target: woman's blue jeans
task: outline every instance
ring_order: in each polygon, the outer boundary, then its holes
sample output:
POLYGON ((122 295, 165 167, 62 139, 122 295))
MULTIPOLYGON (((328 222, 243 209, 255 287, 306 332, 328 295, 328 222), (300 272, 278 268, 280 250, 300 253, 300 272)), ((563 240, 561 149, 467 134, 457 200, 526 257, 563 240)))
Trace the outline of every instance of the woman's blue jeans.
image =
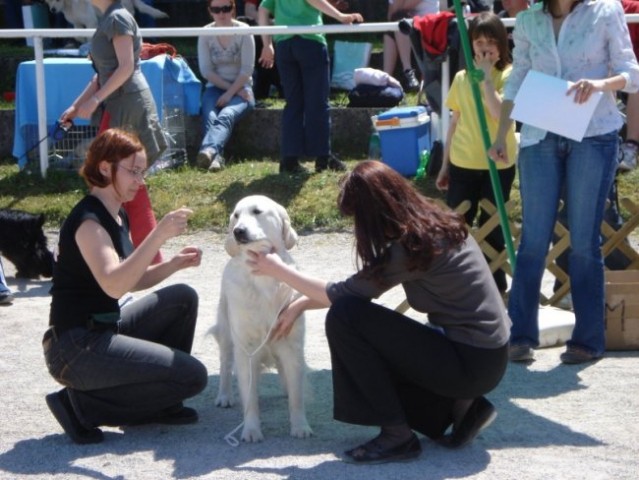
POLYGON ((326 45, 319 42, 298 36, 279 41, 275 45, 275 58, 286 101, 282 118, 281 154, 283 158, 307 156, 311 157, 326 156, 330 154, 330 121, 328 97, 329 93, 329 59, 326 45))
POLYGON ((545 262, 552 236, 562 189, 565 184, 568 229, 570 233, 571 249, 569 260, 569 276, 576 323, 568 345, 579 347, 595 355, 602 355, 605 349, 604 322, 604 274, 600 230, 605 204, 617 167, 618 136, 616 132, 585 138, 579 143, 550 133, 540 143, 521 149, 518 162, 523 215, 522 234, 517 256, 515 272, 509 298, 508 311, 513 323, 511 331, 511 345, 539 346, 538 311, 542 278, 545 268, 545 262))
POLYGON ((254 108, 254 100, 248 102, 239 96, 235 94, 226 106, 220 108, 216 106, 217 101, 226 91, 214 86, 206 88, 203 94, 201 102, 203 125, 205 134, 201 144, 200 150, 207 149, 214 149, 218 154, 223 154, 224 148, 230 137, 233 129, 235 125, 243 116, 254 108))
POLYGON ((66 386, 75 413, 81 423, 88 428, 103 425, 116 426, 142 422, 202 391, 208 382, 207 370, 202 363, 190 355, 198 311, 198 295, 190 286, 179 284, 160 289, 122 308, 120 321, 115 332, 109 329, 95 330, 80 327, 61 332, 54 328, 46 331, 43 341, 44 355, 50 374, 60 383, 66 386))

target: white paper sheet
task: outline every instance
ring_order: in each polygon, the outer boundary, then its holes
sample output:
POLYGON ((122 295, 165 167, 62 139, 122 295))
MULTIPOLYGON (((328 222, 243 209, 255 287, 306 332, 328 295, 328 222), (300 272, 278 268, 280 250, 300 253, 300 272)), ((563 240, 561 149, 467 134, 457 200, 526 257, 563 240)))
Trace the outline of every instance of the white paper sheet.
POLYGON ((511 116, 514 120, 549 131, 561 136, 577 141, 582 140, 596 107, 602 96, 603 92, 594 92, 590 97, 587 102, 580 104, 574 102, 574 94, 566 95, 566 92, 570 85, 569 81, 531 70, 526 76, 514 100, 514 106, 511 116))

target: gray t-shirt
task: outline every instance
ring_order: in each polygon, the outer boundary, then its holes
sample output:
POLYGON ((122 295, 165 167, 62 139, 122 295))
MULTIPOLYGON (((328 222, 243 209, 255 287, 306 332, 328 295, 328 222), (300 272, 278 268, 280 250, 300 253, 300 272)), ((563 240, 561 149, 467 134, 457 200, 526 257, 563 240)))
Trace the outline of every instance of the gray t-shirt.
POLYGON ((133 42, 134 71, 131 77, 113 94, 133 92, 148 88, 148 84, 140 69, 140 53, 142 40, 135 18, 117 1, 109 7, 99 19, 96 31, 92 39, 90 52, 93 63, 98 75, 99 84, 103 86, 118 66, 118 62, 113 43, 114 36, 127 35, 132 36, 133 42))
MULTIPOLYGON (((201 75, 206 79, 211 73, 215 73, 231 84, 242 74, 247 75, 249 79, 245 87, 249 89, 252 83, 251 77, 253 73, 255 60, 255 46, 253 36, 249 35, 232 35, 228 46, 222 46, 219 41, 219 36, 198 36, 198 62, 201 75)), ((233 27, 249 27, 244 23, 233 20, 233 27)), ((204 28, 215 28, 215 22, 205 26, 204 28)), ((212 86, 209 82, 206 86, 212 86)))
POLYGON ((444 254, 435 256, 428 270, 418 270, 409 271, 406 267, 407 256, 403 247, 398 244, 391 245, 391 259, 381 275, 386 283, 382 285, 371 279, 365 279, 361 273, 357 273, 344 281, 327 284, 327 294, 332 303, 342 296, 351 295, 369 299, 376 298, 386 291, 397 285, 401 284, 405 292, 408 303, 416 311, 428 314, 428 319, 431 324, 441 328, 450 340, 480 348, 499 348, 508 342, 511 323, 489 268, 479 247, 473 237, 469 236, 461 246, 444 254))

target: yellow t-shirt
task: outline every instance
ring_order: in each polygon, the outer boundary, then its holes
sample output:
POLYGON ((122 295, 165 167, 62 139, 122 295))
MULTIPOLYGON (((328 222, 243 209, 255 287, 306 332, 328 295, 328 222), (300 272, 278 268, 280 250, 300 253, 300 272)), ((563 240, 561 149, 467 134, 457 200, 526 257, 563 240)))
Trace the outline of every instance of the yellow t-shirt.
MULTIPOLYGON (((471 89, 471 84, 465 69, 456 73, 446 100, 446 105, 450 110, 460 113, 456 128, 451 139, 450 152, 450 162, 458 167, 477 170, 488 170, 488 159, 482 136, 476 108, 471 89)), ((514 123, 509 130, 506 137, 509 164, 495 163, 498 169, 508 168, 515 162, 518 150, 514 123)), ((511 65, 502 71, 493 68, 491 72, 492 81, 496 91, 501 95, 507 79, 511 72, 511 65)), ((488 112, 485 103, 483 90, 480 85, 483 106, 491 141, 494 140, 497 131, 499 120, 491 117, 488 112)))

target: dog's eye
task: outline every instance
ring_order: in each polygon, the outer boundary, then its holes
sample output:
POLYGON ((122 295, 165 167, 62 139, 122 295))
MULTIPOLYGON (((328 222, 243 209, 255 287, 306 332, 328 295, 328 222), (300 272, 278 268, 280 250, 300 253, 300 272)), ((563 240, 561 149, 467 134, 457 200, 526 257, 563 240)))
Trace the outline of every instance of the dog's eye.
POLYGON ((238 214, 237 212, 233 214, 234 218, 237 218, 235 219, 239 218, 239 212, 238 214))
POLYGON ((262 213, 262 212, 259 208, 255 208, 254 210, 253 208, 253 213, 254 215, 258 215, 262 213))

